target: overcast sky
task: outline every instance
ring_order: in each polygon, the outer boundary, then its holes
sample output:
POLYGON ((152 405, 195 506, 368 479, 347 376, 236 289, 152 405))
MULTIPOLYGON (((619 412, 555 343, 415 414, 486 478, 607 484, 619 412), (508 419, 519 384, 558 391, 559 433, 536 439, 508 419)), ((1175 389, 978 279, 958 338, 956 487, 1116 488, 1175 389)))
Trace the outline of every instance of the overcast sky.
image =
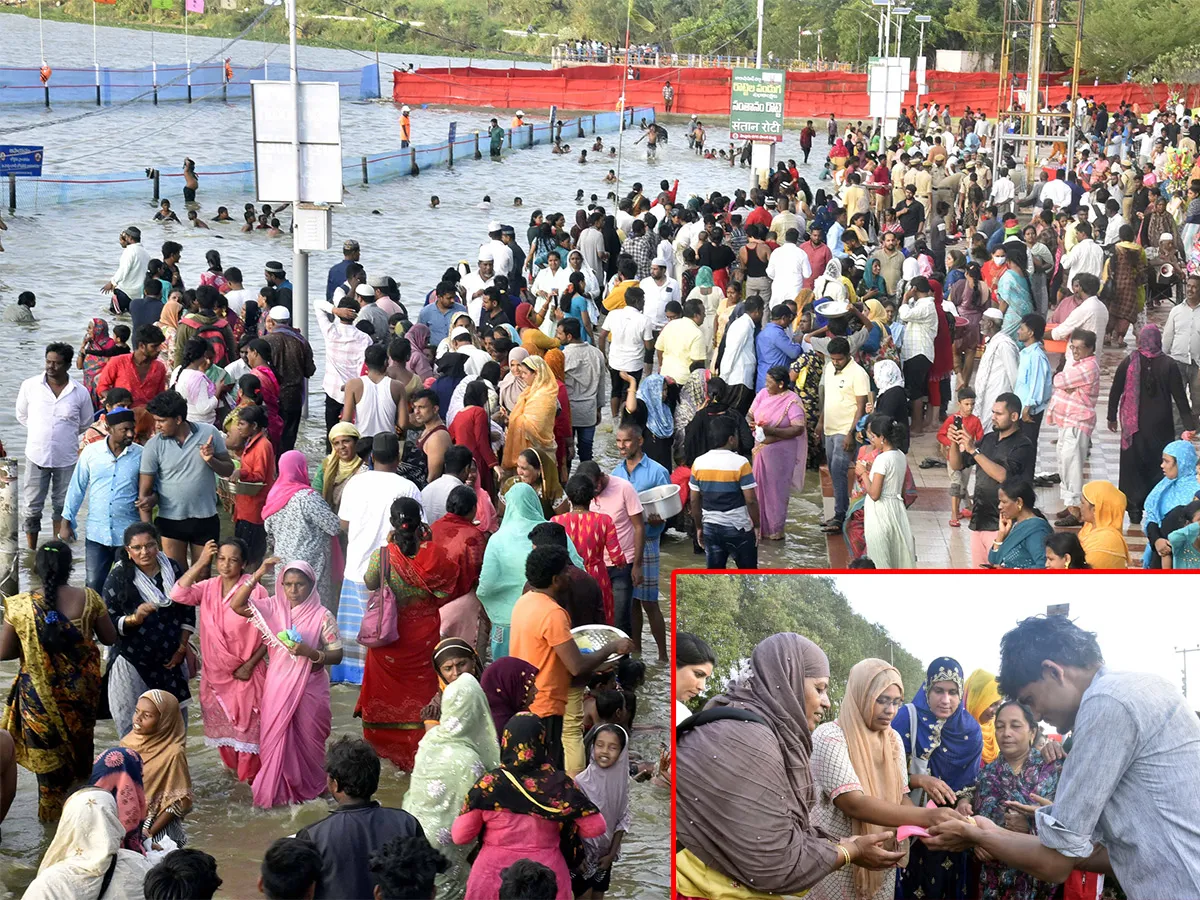
MULTIPOLYGON (((892 638, 925 664, 942 655, 957 658, 967 674, 979 667, 996 673, 999 663, 999 645, 1002 635, 1024 617, 1045 613, 1048 604, 1070 603, 1070 618, 1083 628, 1095 632, 1107 664, 1112 668, 1153 672, 1180 686, 1183 657, 1173 650, 1200 646, 1200 604, 1195 601, 1200 580, 1185 573, 1165 575, 1065 575, 1061 574, 999 575, 952 574, 908 575, 889 573, 885 575, 859 574, 832 576, 856 613, 886 628, 892 638)), ((1190 704, 1200 710, 1200 653, 1189 654, 1190 704)))

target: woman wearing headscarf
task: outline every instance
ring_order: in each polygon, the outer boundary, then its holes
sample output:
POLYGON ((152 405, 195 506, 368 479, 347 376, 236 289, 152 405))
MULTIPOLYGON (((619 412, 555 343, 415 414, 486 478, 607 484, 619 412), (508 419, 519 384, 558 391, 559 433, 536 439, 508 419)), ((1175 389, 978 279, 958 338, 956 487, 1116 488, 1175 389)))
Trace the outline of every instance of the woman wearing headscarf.
POLYGON ((680 726, 677 738, 677 893, 684 898, 763 900, 776 895, 803 893, 835 871, 854 863, 867 868, 887 870, 899 863, 904 854, 881 849, 890 834, 851 836, 832 843, 812 820, 817 800, 810 768, 812 733, 828 708, 829 661, 823 651, 808 639, 790 632, 768 636, 754 648, 748 674, 680 726), (757 760, 752 773, 747 771, 746 759, 757 760))
POLYGON ((435 377, 435 373, 430 356, 429 342, 431 338, 430 328, 422 323, 416 323, 407 329, 404 336, 410 343, 412 352, 405 366, 424 383, 430 378, 435 377))
POLYGON ((964 686, 965 696, 964 700, 968 713, 979 723, 983 742, 982 749, 982 763, 986 765, 996 759, 999 752, 996 741, 995 726, 995 715, 1002 698, 994 675, 982 669, 976 669, 966 680, 964 686))
POLYGON ((183 820, 193 807, 194 800, 186 750, 186 730, 177 699, 165 690, 149 690, 138 699, 133 730, 122 739, 121 746, 136 753, 141 760, 146 809, 143 835, 146 843, 155 844, 164 836, 174 841, 177 846, 184 847, 188 842, 183 820))
POLYGON ((497 386, 501 407, 510 414, 526 387, 518 377, 518 364, 530 356, 529 351, 519 346, 510 350, 508 356, 508 370, 497 386))
POLYGON ((533 488, 524 482, 516 482, 505 495, 505 509, 500 528, 489 540, 485 551, 477 594, 492 624, 491 647, 491 659, 496 660, 508 655, 508 643, 512 609, 525 589, 525 562, 533 547, 528 534, 536 525, 546 521, 541 501, 533 488))
POLYGON ((274 557, 264 560, 252 578, 236 591, 228 603, 236 614, 251 620, 268 646, 268 665, 260 717, 260 771, 253 784, 253 805, 265 809, 314 799, 326 790, 324 767, 325 744, 331 732, 330 684, 327 666, 338 664, 343 656, 335 615, 322 605, 313 569, 304 561, 287 562, 278 576, 274 595, 252 601, 251 592, 280 561, 274 557))
POLYGON ((541 357, 549 350, 558 348, 560 344, 556 338, 545 333, 534 320, 534 310, 531 304, 522 301, 516 308, 515 315, 516 327, 520 335, 521 346, 531 355, 541 357))
POLYGON ((1137 349, 1118 365, 1114 373, 1108 401, 1107 418, 1110 432, 1120 430, 1121 448, 1118 486, 1127 498, 1130 520, 1133 525, 1141 524, 1147 496, 1160 478, 1160 464, 1164 448, 1175 436, 1172 401, 1180 412, 1185 429, 1195 429, 1195 418, 1187 398, 1183 380, 1173 359, 1163 353, 1161 333, 1157 325, 1147 324, 1138 335, 1137 349))
MULTIPOLYGON (((849 672, 845 695, 836 720, 822 725, 813 733, 812 773, 819 800, 813 815, 813 823, 834 840, 882 832, 887 827, 906 825, 929 827, 953 815, 950 811, 916 808, 908 797, 908 778, 905 755, 899 736, 889 725, 903 702, 903 683, 899 672, 885 661, 872 658, 856 663, 849 672)), ((891 900, 895 895, 895 871, 878 872, 860 868, 841 868, 816 885, 810 895, 817 900, 891 900)))
POLYGON ((432 655, 432 665, 437 678, 438 688, 430 700, 421 710, 421 715, 426 731, 438 725, 443 715, 443 698, 447 687, 463 675, 469 674, 476 679, 482 678, 484 666, 473 645, 467 640, 456 637, 448 637, 439 641, 434 648, 432 655))
POLYGON ((533 488, 541 504, 543 515, 548 519, 567 511, 569 507, 555 468, 538 451, 528 448, 518 455, 515 474, 504 480, 500 487, 500 504, 503 511, 508 493, 515 484, 523 483, 533 488))
POLYGON ((765 388, 758 393, 750 409, 750 416, 755 425, 757 440, 753 456, 753 468, 761 520, 761 532, 763 540, 783 540, 788 511, 788 504, 793 491, 803 492, 807 450, 806 419, 802 404, 791 386, 787 369, 781 365, 768 369, 765 388))
POLYGON ((461 812, 451 828, 453 842, 462 845, 470 844, 483 832, 482 847, 471 868, 465 900, 482 900, 498 896, 502 871, 518 859, 529 859, 549 867, 555 873, 557 884, 556 900, 571 900, 570 869, 583 861, 581 839, 600 837, 606 830, 605 818, 568 775, 550 764, 545 738, 545 726, 538 716, 525 712, 511 718, 500 741, 500 765, 484 774, 470 789, 461 812), (571 858, 563 856, 565 847, 571 858))
POLYGON ((262 513, 266 530, 273 540, 273 554, 284 559, 303 559, 312 566, 316 574, 318 591, 324 596, 336 596, 333 592, 344 571, 344 559, 339 540, 341 533, 339 520, 322 495, 310 486, 306 458, 303 453, 293 450, 284 453, 279 459, 278 476, 267 496, 262 513))
POLYGON ((497 739, 501 738, 510 719, 519 713, 528 710, 536 693, 536 679, 538 667, 516 657, 504 657, 494 661, 485 671, 481 684, 487 699, 497 739))
POLYGON ((474 457, 479 487, 491 497, 496 495, 496 473, 499 463, 491 442, 490 418, 486 409, 488 394, 486 384, 476 381, 469 384, 464 396, 464 406, 449 426, 449 431, 454 444, 467 447, 474 457))
POLYGON ((404 798, 403 808, 418 819, 427 840, 450 861, 450 868, 437 877, 436 900, 457 900, 464 895, 471 866, 469 858, 475 844, 456 845, 451 836, 451 829, 471 788, 486 771, 496 769, 500 763, 498 742, 486 699, 476 675, 466 671, 447 685, 442 695, 441 706, 444 719, 426 733, 417 751, 408 790, 404 798))
POLYGON ((146 850, 142 829, 147 813, 147 807, 143 781, 143 767, 141 757, 133 751, 120 746, 103 751, 95 761, 89 781, 89 785, 109 793, 116 802, 118 816, 126 834, 119 845, 124 849, 144 854, 146 850))
MULTIPOLYGON (((886 415, 908 426, 911 407, 905 391, 903 375, 898 364, 893 359, 884 359, 875 363, 871 370, 876 388, 876 392, 873 405, 873 415, 886 415)), ((900 448, 907 453, 908 446, 900 448)))
POLYGON ((584 739, 588 762, 586 769, 574 777, 576 784, 598 809, 605 822, 604 834, 583 839, 583 865, 572 873, 574 896, 602 897, 609 889, 613 864, 620 858, 620 849, 625 835, 631 827, 630 792, 629 734, 624 727, 616 724, 604 724, 593 728, 584 739))
POLYGON ((55 835, 40 863, 37 876, 24 893, 26 900, 132 900, 143 896, 142 884, 153 865, 141 852, 122 848, 125 833, 116 802, 110 794, 98 788, 88 788, 75 793, 67 800, 55 835))
POLYGON ((1084 523, 1078 534, 1078 539, 1086 555, 1086 561, 1092 569, 1126 569, 1129 564, 1129 549, 1123 533, 1124 519, 1127 505, 1125 495, 1108 481, 1099 480, 1086 483, 1082 490, 1081 515, 1084 523))
POLYGON ((887 298, 889 294, 887 283, 882 270, 882 261, 872 256, 868 261, 862 276, 863 297, 868 299, 873 298, 887 298))
POLYGON ((174 349, 179 321, 184 312, 182 304, 173 300, 168 300, 163 307, 157 325, 163 333, 165 338, 158 358, 170 369, 174 363, 174 349))
POLYGON ((518 455, 527 448, 536 451, 541 459, 543 470, 548 466, 556 470, 556 443, 554 429, 559 400, 559 384, 552 371, 543 358, 529 355, 514 367, 516 379, 525 387, 513 407, 508 419, 502 463, 504 470, 516 469, 518 455))
POLYGON ((710 375, 709 369, 694 369, 682 387, 674 416, 675 438, 675 456, 686 459, 684 448, 688 428, 708 399, 707 392, 707 385, 710 375))
POLYGON ((887 312, 880 301, 873 298, 864 302, 867 317, 862 326, 867 329, 867 337, 861 346, 854 352, 854 359, 866 372, 871 373, 876 363, 885 360, 900 361, 899 350, 892 338, 887 321, 887 312))
POLYGON ((103 318, 92 318, 89 323, 85 337, 76 359, 76 365, 82 373, 83 383, 92 398, 94 409, 99 410, 103 408, 102 398, 96 393, 96 382, 101 372, 111 357, 131 352, 126 348, 118 347, 116 341, 109 336, 108 324, 103 318))
POLYGON ((1109 322, 1103 346, 1124 346, 1125 337, 1131 323, 1135 322, 1145 306, 1148 265, 1145 249, 1133 240, 1133 227, 1128 225, 1121 228, 1120 240, 1115 245, 1112 257, 1105 263, 1104 280, 1112 283, 1112 291, 1109 303, 1109 322))
POLYGON ((699 299, 704 305, 706 315, 705 320, 701 328, 706 350, 710 354, 717 344, 714 336, 717 324, 718 311, 725 298, 725 292, 719 287, 715 286, 713 270, 707 266, 700 266, 696 276, 696 285, 684 300, 699 299))
POLYGON ((580 236, 588 227, 588 215, 587 210, 581 208, 576 210, 575 215, 575 221, 569 233, 572 245, 578 244, 580 236))
POLYGON ((1004 246, 1007 254, 1005 270, 1000 274, 995 287, 996 297, 999 307, 1004 314, 1002 325, 1002 330, 1016 341, 1016 331, 1023 317, 1035 311, 1031 283, 1027 273, 1027 251, 1023 244, 1009 243, 1004 246))
POLYGON ((437 369, 438 375, 432 387, 438 398, 439 412, 443 419, 448 415, 453 395, 460 382, 467 378, 465 368, 468 358, 465 354, 452 352, 442 355, 437 361, 437 369))
POLYGON ((322 462, 312 482, 312 488, 321 495, 335 515, 339 509, 342 494, 349 479, 361 471, 365 471, 362 458, 357 454, 357 444, 361 437, 360 431, 351 423, 341 421, 331 429, 328 437, 333 450, 322 462))
POLYGON ((1147 544, 1143 557, 1144 568, 1162 568, 1162 556, 1170 554, 1170 543, 1164 527, 1164 521, 1173 509, 1190 504, 1200 490, 1197 475, 1197 452, 1191 441, 1179 440, 1168 444, 1162 449, 1160 467, 1163 477, 1150 492, 1145 501, 1145 528, 1147 544))
POLYGON ((843 278, 841 261, 836 258, 829 260, 822 275, 816 278, 813 285, 814 297, 838 301, 856 302, 857 298, 853 290, 853 286, 848 284, 848 279, 843 278))
POLYGON ((626 397, 625 409, 621 417, 621 424, 631 421, 642 427, 644 440, 644 453, 664 467, 669 472, 673 470, 673 449, 675 428, 673 406, 669 396, 672 392, 678 397, 678 387, 673 391, 665 378, 658 374, 652 374, 643 378, 636 391, 632 391, 633 379, 626 373, 622 373, 630 389, 626 397))
POLYGON ((0 637, 5 659, 20 659, 0 720, 0 726, 11 735, 14 761, 35 774, 38 788, 38 817, 43 823, 57 819, 70 788, 87 773, 93 754, 93 734, 102 687, 98 639, 110 645, 118 636, 103 601, 95 591, 68 586, 73 557, 67 544, 53 540, 43 545, 34 556, 34 572, 41 587, 4 599, 4 624, 0 637))
POLYGON ((556 348, 546 351, 544 358, 556 381, 558 405, 553 428, 556 450, 556 461, 558 465, 560 483, 565 483, 568 476, 574 446, 569 396, 565 382, 565 357, 562 351, 556 348))
MULTIPOLYGON (((899 710, 891 725, 901 736, 908 762, 910 797, 915 805, 922 806, 930 799, 937 807, 953 807, 963 797, 971 797, 981 765, 983 741, 980 725, 967 711, 963 703, 964 678, 962 668, 953 658, 941 657, 934 660, 927 669, 925 682, 914 699, 899 710)), ((909 862, 902 876, 904 896, 947 897, 965 897, 968 890, 968 853, 935 851, 918 841, 911 849, 909 862)))
MULTIPOLYGON (((206 745, 217 748, 223 764, 237 775, 239 781, 251 782, 259 770, 259 718, 266 675, 265 658, 266 650, 256 629, 244 618, 233 612, 227 601, 250 577, 245 571, 245 544, 237 538, 227 538, 219 544, 209 541, 194 566, 177 581, 171 593, 172 600, 186 606, 199 607, 201 651, 204 662, 201 673, 200 697, 206 745), (214 560, 217 565, 217 577, 207 578, 214 560)), ((252 590, 252 600, 266 599, 266 591, 260 586, 252 590)))
POLYGON ((615 223, 615 216, 606 214, 602 232, 604 241, 605 261, 604 259, 605 280, 611 279, 617 272, 618 259, 621 251, 621 239, 615 223))

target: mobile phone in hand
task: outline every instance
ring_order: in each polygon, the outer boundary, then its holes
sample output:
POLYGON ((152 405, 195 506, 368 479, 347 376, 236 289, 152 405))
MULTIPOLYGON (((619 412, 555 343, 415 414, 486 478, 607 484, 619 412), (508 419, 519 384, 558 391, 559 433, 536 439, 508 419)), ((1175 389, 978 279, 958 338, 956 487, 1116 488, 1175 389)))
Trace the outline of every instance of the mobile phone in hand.
POLYGON ((963 423, 963 419, 961 415, 955 415, 953 420, 953 424, 956 429, 962 429, 963 423))

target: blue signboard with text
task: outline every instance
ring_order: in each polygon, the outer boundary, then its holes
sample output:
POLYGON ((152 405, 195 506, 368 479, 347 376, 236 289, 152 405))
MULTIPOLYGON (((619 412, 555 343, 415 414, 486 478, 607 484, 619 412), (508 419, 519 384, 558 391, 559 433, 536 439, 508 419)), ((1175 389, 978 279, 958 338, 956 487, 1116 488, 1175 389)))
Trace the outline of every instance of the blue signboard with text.
POLYGON ((41 177, 42 172, 43 146, 0 145, 0 175, 7 175, 41 177))

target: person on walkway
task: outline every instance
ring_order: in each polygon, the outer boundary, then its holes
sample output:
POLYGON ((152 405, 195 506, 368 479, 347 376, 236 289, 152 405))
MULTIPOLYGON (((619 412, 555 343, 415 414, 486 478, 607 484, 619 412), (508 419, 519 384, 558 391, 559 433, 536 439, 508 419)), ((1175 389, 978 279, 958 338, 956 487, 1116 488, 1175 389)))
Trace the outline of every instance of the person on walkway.
POLYGON ((417 748, 424 732, 421 711, 438 688, 438 676, 429 662, 440 637, 440 607, 451 600, 458 573, 445 550, 433 542, 429 527, 423 523, 421 503, 410 497, 398 497, 390 506, 391 537, 371 554, 363 580, 368 591, 379 591, 386 582, 397 604, 397 640, 387 645, 368 648, 355 715, 362 718, 364 737, 378 753, 405 772, 411 772, 417 748))
POLYGON ((427 837, 450 860, 450 868, 438 878, 438 898, 449 900, 463 896, 471 868, 469 858, 474 845, 455 845, 451 837, 451 829, 480 773, 496 769, 500 763, 498 739, 486 696, 476 677, 466 672, 448 685, 442 695, 442 716, 445 720, 426 733, 418 750, 404 803, 406 811, 416 818, 427 837))
POLYGON ((126 528, 122 556, 111 570, 103 588, 103 599, 119 635, 110 654, 107 673, 109 706, 118 736, 123 737, 131 731, 139 698, 148 690, 157 689, 171 694, 179 704, 181 717, 185 720, 191 695, 187 679, 196 668, 194 654, 189 665, 190 639, 196 628, 195 609, 172 602, 171 596, 175 583, 183 573, 183 567, 160 550, 159 533, 153 524, 138 522, 126 528))
POLYGON ((985 563, 1000 530, 1000 485, 1011 478, 1033 483, 1035 448, 1020 428, 1021 402, 1014 393, 1004 393, 997 398, 991 409, 992 430, 977 444, 972 436, 964 430, 952 427, 947 431, 950 441, 948 463, 951 468, 962 470, 977 467, 970 523, 972 568, 979 568, 985 563))
POLYGON ((88 505, 86 527, 85 556, 87 567, 87 587, 97 593, 101 590, 120 547, 125 528, 143 519, 137 507, 139 477, 142 448, 134 443, 135 416, 132 410, 120 408, 109 411, 105 417, 108 433, 105 439, 88 445, 81 453, 66 494, 59 534, 63 541, 74 542, 78 525, 78 513, 86 497, 88 505))
MULTIPOLYGON (((217 748, 223 763, 241 782, 251 783, 260 770, 259 747, 260 715, 267 668, 261 664, 267 655, 267 648, 258 632, 249 621, 235 613, 228 602, 235 591, 249 580, 245 544, 237 538, 228 538, 219 543, 209 542, 195 565, 180 577, 171 592, 171 599, 176 603, 199 608, 201 652, 204 663, 201 671, 200 700, 206 745, 217 748), (215 559, 217 570, 216 577, 207 577, 215 559)), ((266 590, 257 585, 249 596, 255 601, 267 600, 266 590)))
POLYGON ((1002 829, 980 816, 972 823, 948 821, 930 829, 935 843, 946 850, 981 848, 995 861, 1018 868, 1045 882, 1062 883, 1077 869, 1112 873, 1129 896, 1188 896, 1200 893, 1200 872, 1196 864, 1200 838, 1187 816, 1200 792, 1200 723, 1175 684, 1145 672, 1117 672, 1107 667, 1095 636, 1060 615, 1025 619, 1001 639, 1000 693, 1026 703, 1034 718, 1072 735, 1072 749, 1059 779, 1052 806, 1036 808, 1027 803, 1017 808, 1035 821, 1030 834, 1002 829), (1121 837, 1136 833, 1142 838, 1131 842, 1121 837), (1112 754, 1112 746, 1128 748, 1125 753, 1112 754))
POLYGON ((15 762, 35 774, 38 787, 38 819, 46 823, 58 819, 71 786, 87 777, 93 754, 93 732, 101 690, 100 656, 95 640, 111 646, 117 639, 117 632, 100 596, 91 588, 81 589, 68 585, 72 562, 70 547, 60 541, 52 541, 39 548, 34 558, 34 571, 41 583, 41 591, 24 592, 5 599, 4 624, 0 632, 0 660, 21 660, 0 721, 0 728, 11 736, 15 762))
POLYGON ((1017 330, 1018 343, 1022 345, 1019 355, 1017 376, 1013 391, 1022 403, 1021 431, 1033 445, 1035 467, 1041 424, 1054 391, 1053 374, 1043 344, 1045 319, 1034 312, 1022 318, 1017 330))
POLYGON ((992 417, 989 413, 999 395, 1012 392, 1016 383, 1020 349, 1016 341, 1001 330, 1002 314, 999 309, 991 308, 982 313, 981 332, 986 345, 975 375, 974 383, 985 434, 992 431, 992 417))
MULTIPOLYGON (((910 796, 916 806, 924 806, 927 799, 938 807, 954 807, 958 792, 974 784, 981 766, 982 735, 979 723, 967 712, 963 700, 964 678, 962 667, 951 657, 939 657, 928 666, 925 682, 913 700, 900 708, 891 725, 902 739, 908 761, 910 796)), ((935 850, 923 843, 915 842, 910 848, 909 861, 901 876, 905 897, 919 892, 928 897, 957 897, 966 895, 968 875, 968 854, 935 850)))
POLYGON ((1120 227, 1120 239, 1114 248, 1112 257, 1105 263, 1106 280, 1112 282, 1112 293, 1109 305, 1109 327, 1103 345, 1123 347, 1130 324, 1136 321, 1145 307, 1147 280, 1149 266, 1145 250, 1134 239, 1134 228, 1128 224, 1120 227))
POLYGON ((1068 362, 1062 371, 1053 376, 1053 394, 1047 409, 1047 421, 1059 428, 1056 451, 1063 509, 1058 512, 1056 524, 1060 527, 1073 527, 1082 524, 1081 509, 1081 494, 1083 486, 1083 468, 1088 458, 1096 422, 1096 404, 1099 398, 1100 365, 1096 353, 1097 333, 1080 328, 1071 333, 1070 347, 1073 360, 1068 362))
POLYGON ((372 896, 376 882, 372 857, 390 841, 414 838, 423 841, 427 838, 421 825, 411 813, 402 809, 384 807, 372 798, 378 789, 381 770, 380 758, 366 741, 344 735, 329 745, 323 761, 329 791, 338 805, 326 818, 301 830, 295 839, 311 842, 319 851, 322 861, 320 881, 313 895, 314 900, 353 900, 372 896))
POLYGON ((26 432, 23 496, 24 526, 28 548, 32 550, 36 545, 47 494, 51 496, 53 534, 61 531, 63 508, 76 460, 79 435, 90 425, 93 412, 91 397, 85 387, 68 376, 73 349, 65 343, 50 343, 44 354, 44 373, 22 381, 16 402, 16 419, 26 432))
POLYGON ((90 788, 75 793, 65 803, 57 830, 39 865, 37 875, 23 895, 30 900, 58 900, 62 898, 131 898, 143 896, 142 885, 153 864, 140 852, 122 848, 125 829, 118 814, 117 801, 105 790, 90 788))
POLYGON ((294 449, 304 406, 307 380, 315 375, 315 365, 312 348, 307 339, 291 326, 291 314, 286 307, 276 306, 268 310, 266 318, 266 333, 262 338, 271 346, 271 359, 279 381, 279 412, 284 424, 279 448, 281 453, 294 449))
POLYGON ((275 595, 251 601, 252 592, 281 560, 271 556, 260 565, 250 580, 243 582, 229 600, 229 607, 237 614, 252 621, 268 647, 268 665, 260 716, 260 770, 253 783, 253 805, 266 809, 285 804, 306 802, 319 796, 328 788, 323 770, 325 748, 331 729, 330 682, 327 667, 335 665, 341 660, 342 648, 334 615, 323 606, 315 587, 315 572, 303 560, 285 564, 277 579, 275 595))
POLYGON ((359 473, 345 487, 338 513, 342 529, 348 536, 343 583, 337 609, 337 624, 343 646, 341 660, 330 668, 330 678, 335 683, 361 684, 366 649, 357 643, 357 637, 370 594, 364 580, 373 554, 386 544, 391 529, 391 509, 396 498, 407 497, 420 503, 420 492, 413 482, 397 473, 399 462, 399 443, 395 434, 381 433, 375 437, 372 446, 373 469, 359 473))
POLYGON ((831 705, 828 697, 829 663, 825 653, 811 641, 795 633, 779 633, 766 638, 755 647, 750 662, 750 675, 731 684, 728 691, 710 700, 709 709, 690 718, 683 725, 677 739, 678 817, 676 863, 678 894, 688 897, 724 896, 731 881, 755 887, 744 896, 759 897, 805 892, 835 872, 852 866, 886 873, 904 859, 904 851, 883 849, 895 832, 847 835, 834 843, 818 825, 812 766, 813 732, 831 705), (758 759, 756 784, 746 778, 745 759, 758 759), (761 802, 763 789, 774 799, 771 803, 761 802))
POLYGON ((750 462, 736 452, 738 439, 737 429, 730 420, 722 418, 714 421, 711 428, 712 438, 717 448, 699 456, 693 463, 689 482, 691 514, 697 525, 697 541, 705 552, 707 569, 725 569, 730 554, 734 557, 736 569, 756 569, 758 565, 758 533, 761 521, 756 492, 756 484, 750 462))
POLYGON ((465 896, 469 900, 497 897, 503 871, 514 861, 527 859, 548 866, 554 873, 558 886, 554 900, 571 900, 570 865, 561 848, 563 843, 579 852, 579 838, 600 837, 607 826, 598 809, 565 773, 551 762, 546 744, 546 724, 534 713, 521 713, 510 719, 500 743, 500 765, 480 777, 469 791, 462 810, 450 830, 455 844, 470 844, 483 832, 482 847, 472 866, 465 896))
POLYGON ((1036 495, 1031 482, 1011 477, 1001 485, 998 492, 1000 517, 999 528, 988 555, 988 568, 1025 569, 1045 569, 1045 541, 1053 532, 1053 528, 1036 506, 1036 495))
POLYGON ((863 461, 856 464, 856 475, 865 475, 869 478, 864 509, 864 533, 867 555, 880 569, 914 568, 916 564, 916 548, 908 518, 904 496, 906 475, 908 471, 907 461, 900 447, 907 437, 905 426, 885 415, 875 415, 867 421, 866 433, 872 447, 877 453, 869 469, 863 461))
POLYGON ((1127 502, 1124 494, 1114 485, 1107 481, 1091 481, 1082 488, 1081 518, 1084 523, 1078 534, 1078 540, 1086 556, 1086 562, 1092 569, 1124 569, 1129 567, 1130 562, 1128 545, 1123 534, 1123 529, 1127 502))
POLYGON ((807 439, 804 409, 796 393, 792 390, 787 369, 778 365, 768 370, 765 388, 756 396, 750 408, 750 415, 761 437, 754 448, 752 469, 761 521, 760 528, 763 540, 783 541, 788 515, 788 504, 793 491, 803 491, 807 454, 807 439), (773 477, 769 484, 767 478, 768 468, 773 477))
MULTIPOLYGON (((849 501, 849 489, 848 476, 855 453, 854 427, 865 413, 865 407, 870 391, 870 381, 866 372, 852 359, 848 340, 839 337, 831 340, 828 347, 828 359, 821 376, 821 411, 816 427, 817 434, 823 436, 826 457, 833 486, 835 502, 833 516, 822 525, 827 534, 841 532, 849 501)), ((910 400, 915 396, 910 389, 910 400)))
POLYGON ((143 693, 137 700, 132 730, 122 738, 121 746, 136 753, 143 763, 143 781, 147 812, 143 833, 143 841, 152 845, 168 838, 181 848, 188 843, 184 820, 195 804, 186 750, 186 724, 177 699, 169 691, 152 689, 143 693))
MULTIPOLYGON (((1169 314, 1164 330, 1164 347, 1176 364, 1189 391, 1191 405, 1195 409, 1200 403, 1200 316, 1197 312, 1200 307, 1200 274, 1188 275, 1184 289, 1184 302, 1174 307, 1169 314)), ((1200 204, 1200 199, 1193 201, 1200 204)))
POLYGON ((1146 324, 1138 335, 1137 348, 1119 364, 1114 372, 1108 400, 1107 418, 1109 432, 1121 432, 1121 447, 1118 486, 1127 499, 1131 525, 1141 524, 1147 496, 1159 479, 1163 449, 1175 436, 1172 403, 1178 409, 1186 430, 1196 427, 1195 416, 1187 398, 1183 380, 1173 360, 1163 354, 1161 333, 1155 324, 1146 324))

